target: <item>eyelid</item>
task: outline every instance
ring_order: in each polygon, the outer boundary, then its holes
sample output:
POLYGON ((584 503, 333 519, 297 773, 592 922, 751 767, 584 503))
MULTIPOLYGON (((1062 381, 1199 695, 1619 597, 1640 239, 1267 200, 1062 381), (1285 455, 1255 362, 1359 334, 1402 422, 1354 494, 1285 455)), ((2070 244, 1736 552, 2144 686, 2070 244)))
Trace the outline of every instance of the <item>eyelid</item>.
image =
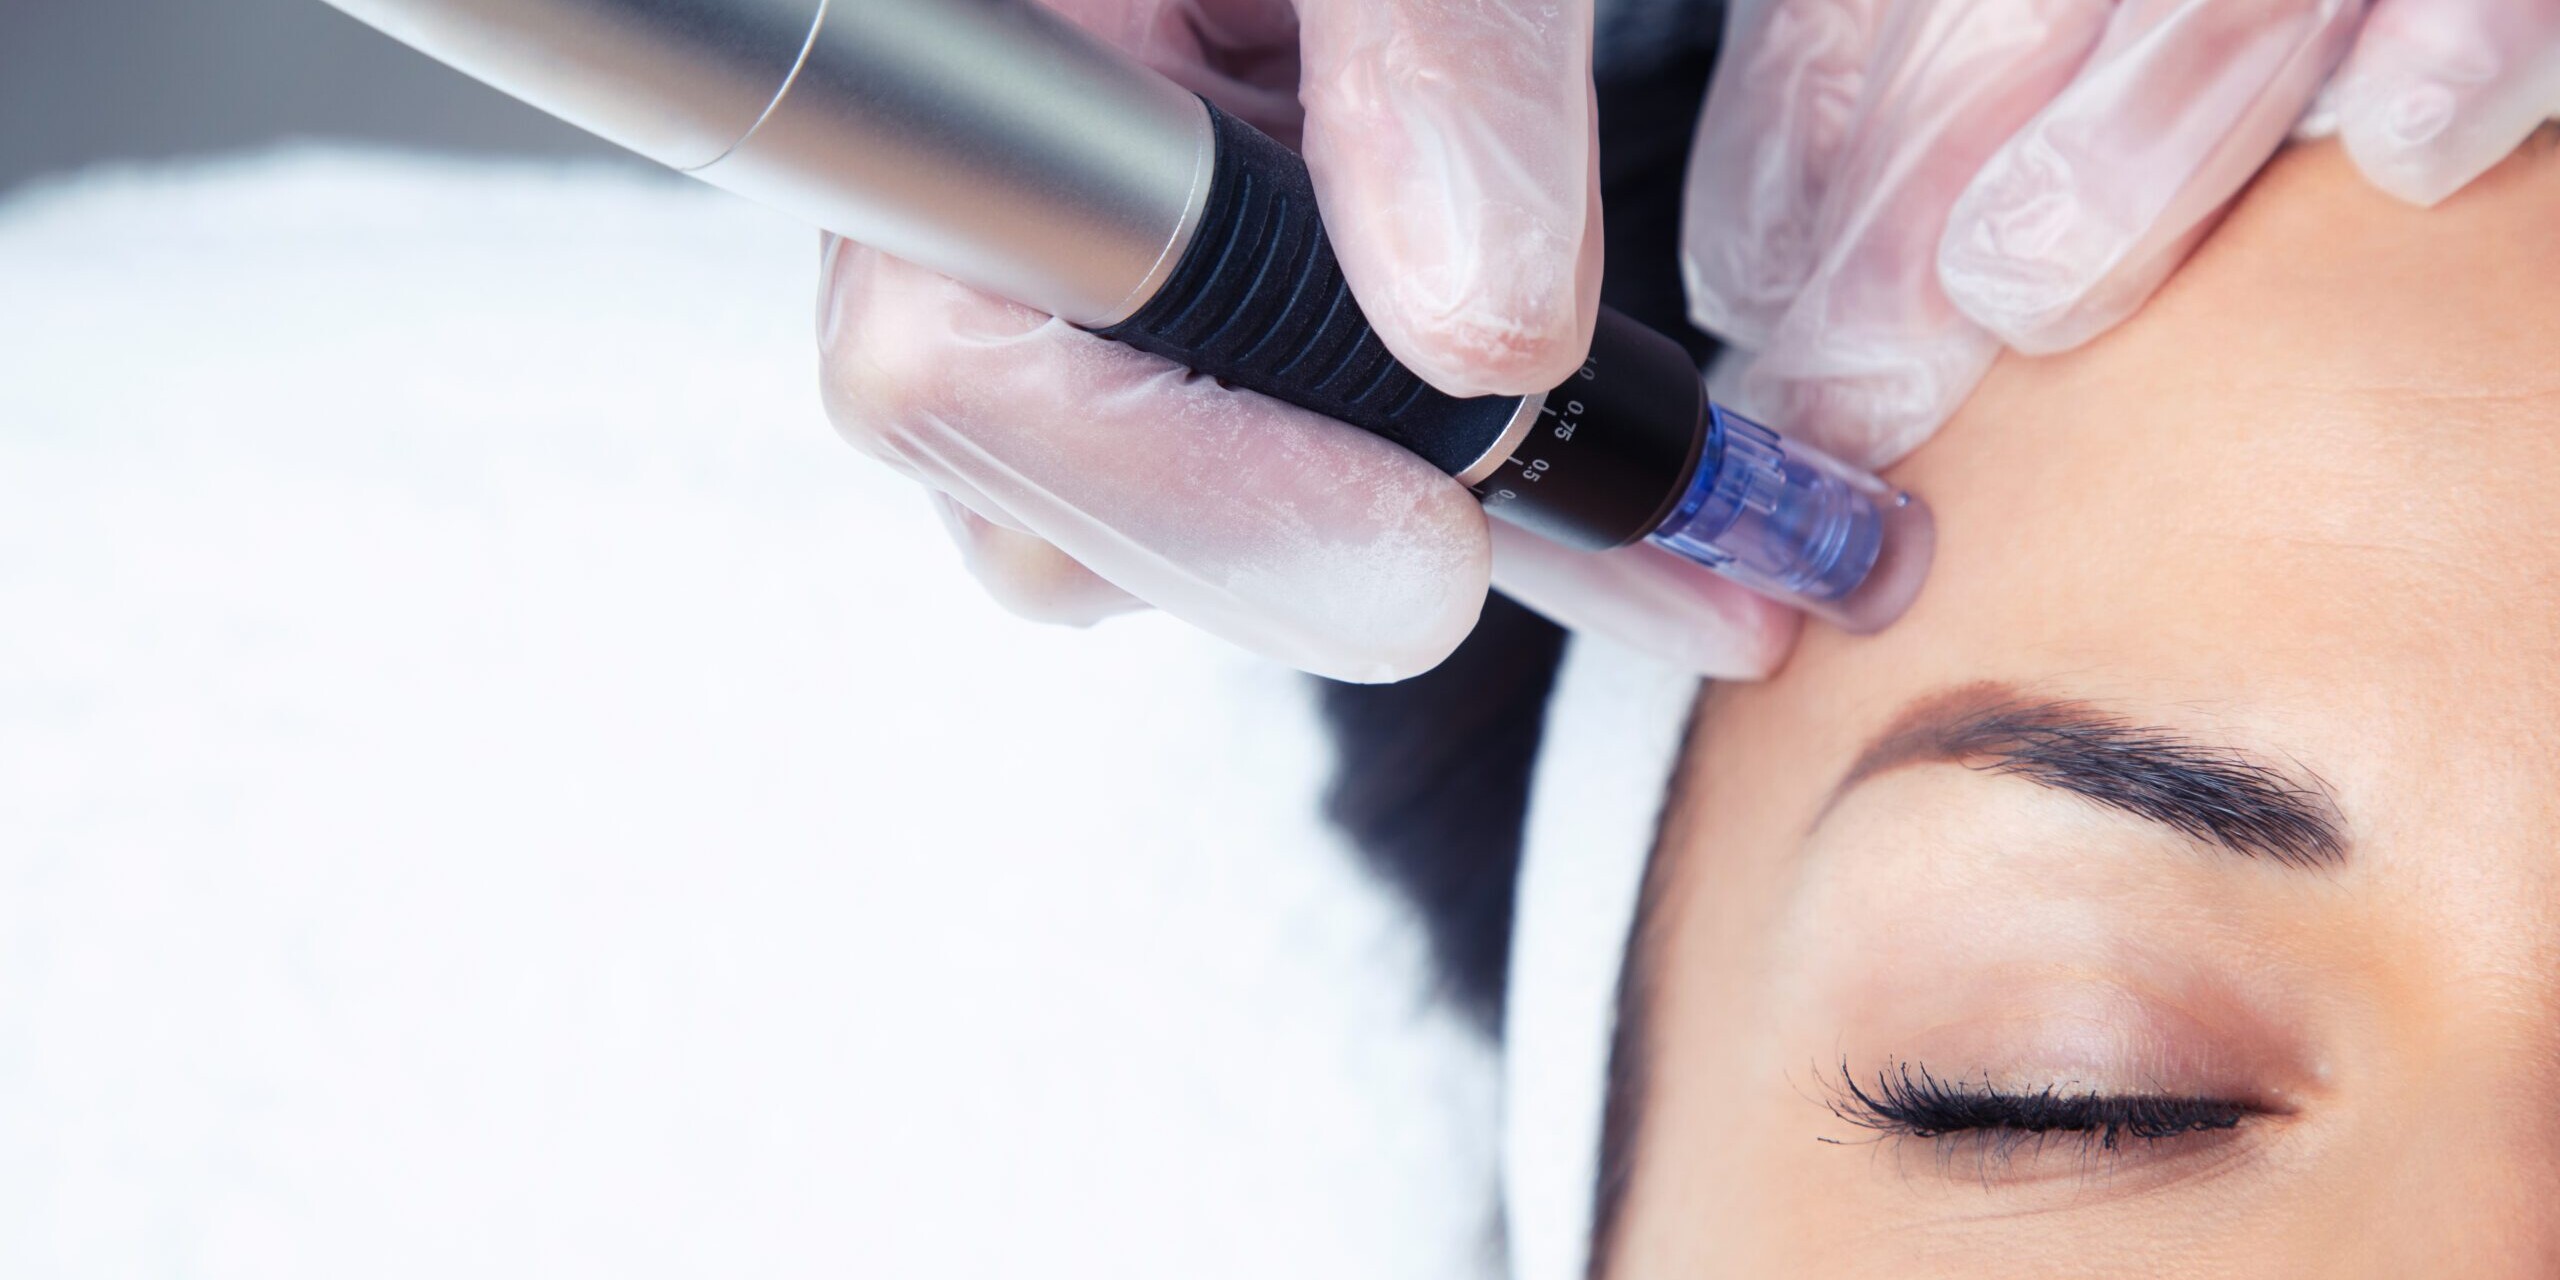
POLYGON ((1994 1083, 2012 1086, 2075 1085, 2100 1092, 2215 1097, 2277 1108, 2324 1091, 2328 1013, 2321 982, 2251 929, 2266 918, 2237 910, 2226 920, 2177 892, 2145 893, 2116 884, 2100 868, 2079 876, 2061 854, 2024 877, 1968 849, 1929 859, 1928 879, 1891 873, 1866 879, 1826 872, 1803 895, 1785 940, 1804 954, 1803 1014, 1788 1037, 1823 1075, 1843 1056, 1858 1064, 1867 1083, 1879 1061, 1914 1060, 1973 1086, 1990 1067, 1994 1083))

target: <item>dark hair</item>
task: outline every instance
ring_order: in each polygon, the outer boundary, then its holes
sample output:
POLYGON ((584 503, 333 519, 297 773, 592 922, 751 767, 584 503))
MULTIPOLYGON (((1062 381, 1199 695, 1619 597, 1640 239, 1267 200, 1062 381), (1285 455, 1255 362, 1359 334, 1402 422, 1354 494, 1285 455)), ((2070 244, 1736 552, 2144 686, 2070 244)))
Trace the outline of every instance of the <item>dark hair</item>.
MULTIPOLYGON (((1496 594, 1475 633, 1435 672, 1389 687, 1323 683, 1320 706, 1338 752, 1326 810, 1377 874, 1421 913, 1444 991, 1489 1034, 1499 1036, 1529 782, 1565 637, 1560 628, 1496 594)), ((1686 24, 1693 43, 1653 47, 1641 61, 1618 56, 1604 62, 1598 93, 1607 267, 1602 295, 1608 304, 1684 342, 1702 363, 1715 347, 1687 324, 1677 257, 1686 155, 1713 66, 1715 24, 1703 17, 1686 24)))

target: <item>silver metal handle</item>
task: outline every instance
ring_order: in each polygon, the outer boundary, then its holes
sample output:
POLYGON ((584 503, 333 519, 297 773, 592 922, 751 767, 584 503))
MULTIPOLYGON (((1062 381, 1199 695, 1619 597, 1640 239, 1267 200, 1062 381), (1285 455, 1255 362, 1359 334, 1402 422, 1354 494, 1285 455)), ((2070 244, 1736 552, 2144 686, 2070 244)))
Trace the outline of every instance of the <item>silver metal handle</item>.
POLYGON ((1088 327, 1110 327, 1137 313, 1180 259, 1205 203, 1215 155, 1211 121, 1201 101, 1028 0, 330 0, 340 8, 435 57, 614 142, 862 243, 1088 327))

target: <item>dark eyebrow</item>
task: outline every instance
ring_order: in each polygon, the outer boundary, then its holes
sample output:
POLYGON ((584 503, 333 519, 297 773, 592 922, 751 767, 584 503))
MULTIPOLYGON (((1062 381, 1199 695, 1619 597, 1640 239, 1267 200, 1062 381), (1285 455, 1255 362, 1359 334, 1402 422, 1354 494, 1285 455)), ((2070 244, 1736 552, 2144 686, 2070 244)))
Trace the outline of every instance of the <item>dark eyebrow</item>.
POLYGON ((2138 724, 2116 713, 2080 701, 2032 699, 2003 684, 1978 684, 1948 690, 1913 703, 1876 738, 1835 788, 1824 812, 1863 781, 1908 764, 1943 762, 2024 779, 2166 826, 2200 843, 2298 868, 2333 866, 2345 860, 2347 845, 2333 802, 2317 780, 2230 748, 2207 745, 2178 730, 2138 724))

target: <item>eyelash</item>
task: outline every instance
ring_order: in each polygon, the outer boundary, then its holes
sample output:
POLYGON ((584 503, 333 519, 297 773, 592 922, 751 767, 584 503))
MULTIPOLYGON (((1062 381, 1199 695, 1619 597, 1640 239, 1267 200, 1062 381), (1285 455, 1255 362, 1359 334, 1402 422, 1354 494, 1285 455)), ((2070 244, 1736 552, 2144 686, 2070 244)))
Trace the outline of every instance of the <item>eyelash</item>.
POLYGON ((2130 1143, 2162 1143, 2183 1137, 2229 1131, 2260 1110, 2250 1105, 2211 1098, 2067 1091, 2059 1084, 2032 1091, 2002 1091, 1986 1083, 1978 1087, 1935 1076, 1917 1063, 1895 1063, 1877 1073, 1872 1088, 1861 1084, 1844 1061, 1839 1085, 1831 1090, 1830 1109, 1843 1120, 1883 1136, 1930 1140, 1973 1138, 1987 1143, 1992 1154, 2006 1155, 2022 1144, 2042 1142, 2057 1135, 2078 1140, 2088 1151, 2117 1152, 2130 1143))

